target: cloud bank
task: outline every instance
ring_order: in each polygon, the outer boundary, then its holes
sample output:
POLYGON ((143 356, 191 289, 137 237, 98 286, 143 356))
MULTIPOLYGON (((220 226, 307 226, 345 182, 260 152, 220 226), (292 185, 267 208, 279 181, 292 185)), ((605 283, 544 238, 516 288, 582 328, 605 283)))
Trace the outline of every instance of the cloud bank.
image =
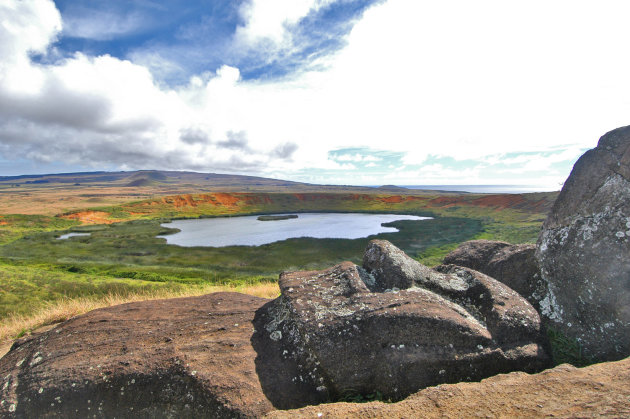
MULTIPOLYGON (((630 56, 624 53, 630 29, 624 20, 630 10, 626 2, 534 1, 519 5, 498 1, 473 2, 449 0, 442 2, 391 0, 375 4, 350 23, 353 29, 343 36, 344 47, 309 58, 309 64, 279 78, 243 78, 239 68, 227 65, 195 75, 184 85, 168 86, 158 79, 146 62, 78 52, 67 58, 57 55, 54 46, 68 24, 71 32, 93 37, 116 37, 116 31, 86 34, 81 22, 65 22, 51 0, 5 0, 0 7, 0 154, 5 159, 24 159, 37 162, 57 162, 89 168, 151 168, 251 174, 314 182, 355 184, 490 183, 557 183, 566 177, 573 161, 606 131, 627 124, 630 113, 630 56)), ((280 7, 283 2, 253 1, 241 4, 242 23, 228 41, 244 50, 268 55, 271 62, 294 48, 309 17, 332 8, 333 0, 291 1, 291 9, 280 7)), ((141 57, 151 57, 149 49, 141 57)))

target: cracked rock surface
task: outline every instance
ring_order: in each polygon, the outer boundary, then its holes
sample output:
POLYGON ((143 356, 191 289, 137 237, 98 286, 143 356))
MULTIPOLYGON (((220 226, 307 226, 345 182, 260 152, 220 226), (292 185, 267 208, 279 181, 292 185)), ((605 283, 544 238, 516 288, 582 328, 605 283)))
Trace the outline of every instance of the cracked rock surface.
POLYGON ((536 256, 541 269, 541 278, 537 288, 543 290, 540 296, 540 311, 554 326, 566 335, 578 340, 587 355, 600 360, 615 360, 630 355, 630 127, 623 127, 607 133, 600 139, 597 147, 585 153, 576 163, 544 225, 537 244, 536 256))

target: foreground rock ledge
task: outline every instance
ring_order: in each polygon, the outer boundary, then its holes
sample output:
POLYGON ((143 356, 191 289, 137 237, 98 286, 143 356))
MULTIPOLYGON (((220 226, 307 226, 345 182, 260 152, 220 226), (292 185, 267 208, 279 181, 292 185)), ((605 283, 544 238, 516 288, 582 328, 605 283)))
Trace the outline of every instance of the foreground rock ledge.
POLYGON ((302 404, 316 404, 311 395, 317 392, 299 380, 298 366, 283 358, 277 342, 267 338, 268 334, 264 327, 265 313, 274 301, 233 293, 219 293, 198 297, 132 303, 93 311, 70 320, 49 331, 17 341, 10 352, 0 360, 0 417, 231 417, 318 417, 319 412, 325 417, 460 417, 483 416, 497 417, 532 416, 601 416, 624 417, 630 415, 630 360, 596 365, 582 369, 563 366, 534 375, 515 373, 497 376, 478 383, 464 383, 427 388, 398 403, 389 404, 377 403, 360 404, 338 403, 308 407, 300 410, 278 411, 274 409, 302 404))
POLYGON ((500 418, 529 417, 557 417, 564 418, 587 417, 630 417, 630 358, 621 361, 598 364, 579 369, 566 364, 532 375, 521 372, 503 374, 474 383, 445 384, 425 389, 398 403, 371 402, 362 404, 348 403, 334 403, 287 411, 275 411, 268 414, 270 418, 370 418, 456 418, 479 417, 500 418))
POLYGON ((283 411, 276 410, 269 399, 291 404, 291 397, 304 397, 308 389, 289 379, 296 377, 297 366, 282 361, 275 350, 257 353, 254 348, 266 347, 263 334, 251 328, 262 326, 256 318, 271 301, 234 293, 220 293, 199 297, 133 303, 94 311, 70 320, 47 332, 18 341, 10 352, 0 360, 0 417, 231 417, 360 417, 369 418, 450 417, 572 417, 599 416, 630 417, 630 359, 578 369, 565 365, 533 375, 520 372, 497 376, 478 382, 441 385, 425 389, 398 403, 387 404, 378 402, 364 404, 334 403, 283 411))

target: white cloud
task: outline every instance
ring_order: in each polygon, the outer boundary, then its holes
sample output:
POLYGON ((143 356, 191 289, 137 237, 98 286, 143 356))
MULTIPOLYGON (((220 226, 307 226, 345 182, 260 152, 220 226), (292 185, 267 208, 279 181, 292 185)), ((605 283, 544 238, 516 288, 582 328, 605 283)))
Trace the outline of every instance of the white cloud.
POLYGON ((45 52, 50 42, 61 29, 61 17, 53 2, 46 0, 33 0, 28 2, 24 1, 8 1, 0 4, 0 12, 3 17, 1 24, 2 30, 0 34, 0 56, 5 64, 11 59, 21 58, 27 51, 41 53, 45 52))
POLYGON ((328 171, 333 170, 343 171, 344 170, 355 170, 356 168, 355 164, 349 163, 340 163, 336 161, 328 159, 324 162, 318 166, 319 169, 328 171))
POLYGON ((262 40, 266 40, 278 45, 290 43, 292 38, 288 27, 296 24, 299 20, 336 0, 250 0, 243 3, 239 12, 245 24, 237 28, 236 38, 247 44, 255 44, 262 40))
POLYGON ((583 153, 583 150, 573 147, 562 151, 549 154, 543 154, 539 153, 532 155, 520 155, 515 157, 502 159, 498 159, 497 163, 500 163, 504 165, 516 165, 527 164, 531 167, 538 167, 542 169, 548 168, 551 164, 575 159, 583 153))
POLYGON ((64 27, 63 31, 65 36, 97 40, 108 40, 113 39, 122 35, 127 35, 139 31, 145 23, 143 17, 136 13, 130 13, 122 14, 105 11, 92 11, 88 14, 76 15, 72 15, 64 21, 64 27))
POLYGON ((357 154, 345 154, 335 155, 334 158, 337 161, 342 161, 363 162, 372 162, 381 161, 382 159, 372 155, 366 155, 355 153, 357 154))
POLYGON ((256 141, 249 143, 245 132, 231 111, 241 101, 247 101, 247 94, 236 95, 240 78, 238 69, 226 66, 219 69, 216 74, 193 78, 189 86, 178 91, 159 87, 146 67, 106 55, 95 57, 79 54, 51 65, 40 65, 30 62, 30 52, 45 53, 47 45, 43 40, 52 41, 61 29, 59 15, 50 2, 25 1, 8 3, 1 8, 3 24, 0 31, 4 43, 13 47, 1 50, 0 109, 0 152, 8 156, 20 156, 39 161, 62 161, 96 166, 111 165, 127 168, 158 167, 165 168, 228 171, 261 171, 270 166, 269 161, 290 161, 297 146, 288 138, 267 142, 256 141), (191 141, 190 129, 206 133, 208 142, 191 141), (230 135, 235 132, 244 132, 243 147, 230 135))
POLYGON ((30 64, 29 53, 45 53, 51 41, 55 39, 61 28, 61 18, 53 3, 47 0, 34 0, 30 2, 20 2, 12 1, 0 3, 0 87, 8 91, 29 94, 41 87, 42 79, 40 73, 30 64))
POLYGON ((139 51, 134 51, 128 54, 128 59, 133 62, 133 63, 147 68, 156 79, 161 80, 166 79, 171 76, 183 72, 183 67, 174 61, 164 57, 159 51, 151 50, 137 50, 139 51))
MULTIPOLYGON (((44 53, 61 29, 61 20, 51 0, 4 1, 0 6, 0 152, 42 159, 61 159, 100 166, 143 167, 248 172, 294 178, 306 168, 348 171, 338 182, 359 183, 355 169, 349 162, 374 162, 370 156, 347 156, 347 166, 330 161, 328 151, 357 147, 406 153, 402 164, 419 165, 430 155, 448 156, 461 160, 518 152, 539 152, 566 148, 569 156, 577 149, 593 147, 603 132, 628 123, 630 88, 630 56, 624 53, 630 29, 625 21, 630 11, 630 3, 623 1, 590 2, 562 0, 551 2, 536 0, 520 4, 501 1, 446 0, 441 2, 390 0, 369 8, 347 38, 347 47, 321 61, 320 71, 306 71, 279 81, 243 81, 237 68, 225 66, 215 73, 197 75, 183 88, 166 88, 154 82, 150 57, 133 63, 107 56, 92 57, 79 54, 53 65, 33 64, 28 52, 44 53), (237 147, 229 133, 245 133, 246 147, 237 147)), ((289 27, 327 2, 313 0, 277 2, 255 0, 241 10, 247 21, 238 34, 253 45, 261 39, 283 47, 291 43, 289 27)), ((391 172, 392 179, 444 179, 449 176, 495 183, 493 173, 480 171, 429 172, 391 172)), ((555 157, 550 156, 543 163, 527 162, 531 170, 544 170, 555 157)))

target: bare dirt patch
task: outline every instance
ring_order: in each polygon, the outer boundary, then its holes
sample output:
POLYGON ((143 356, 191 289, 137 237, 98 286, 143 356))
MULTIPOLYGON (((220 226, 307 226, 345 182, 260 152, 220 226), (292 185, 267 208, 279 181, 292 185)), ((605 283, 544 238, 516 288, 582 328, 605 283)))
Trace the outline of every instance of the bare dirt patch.
POLYGON ((109 213, 98 211, 81 211, 78 212, 62 216, 62 218, 77 220, 84 224, 111 224, 117 221, 109 219, 109 213))

